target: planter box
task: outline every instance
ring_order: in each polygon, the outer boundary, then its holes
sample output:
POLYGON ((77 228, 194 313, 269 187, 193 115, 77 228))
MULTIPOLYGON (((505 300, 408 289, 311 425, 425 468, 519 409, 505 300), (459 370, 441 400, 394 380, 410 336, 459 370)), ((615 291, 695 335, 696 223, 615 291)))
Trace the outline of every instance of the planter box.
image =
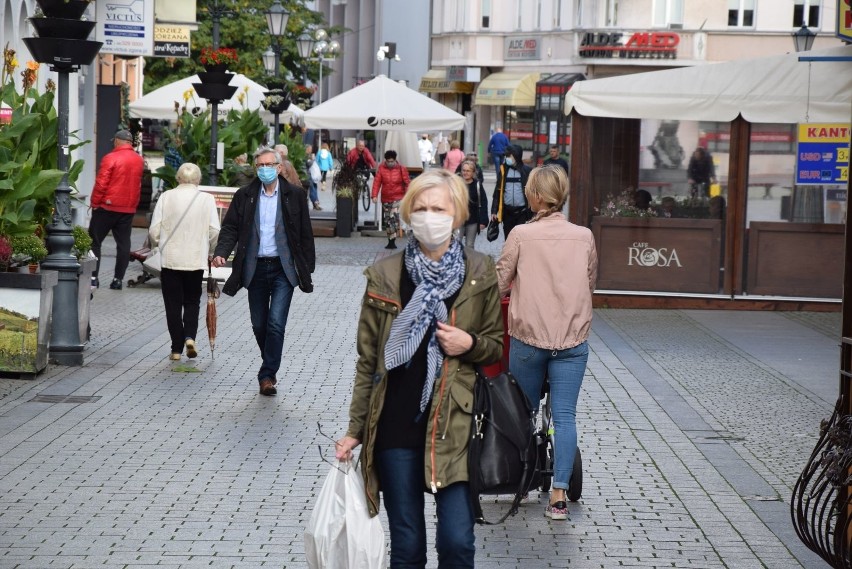
POLYGON ((750 295, 768 295, 839 299, 843 296, 844 238, 845 224, 820 224, 777 222, 751 222, 748 231, 748 264, 746 293, 750 295))
POLYGON ((0 372, 35 374, 44 369, 48 362, 49 345, 53 299, 53 288, 58 282, 58 273, 54 271, 43 271, 37 274, 0 273, 0 372))
POLYGON ((97 259, 92 258, 80 260, 81 269, 78 279, 78 307, 79 329, 79 335, 81 343, 86 344, 90 337, 90 324, 91 288, 91 278, 97 265, 97 259))
POLYGON ((597 289, 616 291, 672 292, 718 294, 721 286, 721 263, 722 221, 717 219, 621 218, 595 217, 592 224, 599 261, 597 289))
POLYGON ((338 237, 351 237, 351 233, 353 228, 352 218, 353 219, 354 200, 350 198, 342 198, 338 197, 336 200, 336 232, 338 237))

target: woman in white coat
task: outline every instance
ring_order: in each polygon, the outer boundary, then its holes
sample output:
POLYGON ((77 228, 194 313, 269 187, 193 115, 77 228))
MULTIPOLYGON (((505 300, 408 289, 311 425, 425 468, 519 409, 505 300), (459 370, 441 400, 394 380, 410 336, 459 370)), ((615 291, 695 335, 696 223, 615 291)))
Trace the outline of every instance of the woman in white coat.
POLYGON ((151 247, 159 247, 161 255, 161 286, 171 344, 170 360, 179 361, 185 347, 188 358, 196 358, 195 338, 197 331, 204 270, 208 268, 208 260, 210 253, 215 247, 220 229, 220 223, 213 196, 199 191, 198 186, 201 179, 201 172, 198 166, 192 163, 184 163, 179 167, 176 177, 178 186, 162 194, 157 201, 149 230, 151 247))

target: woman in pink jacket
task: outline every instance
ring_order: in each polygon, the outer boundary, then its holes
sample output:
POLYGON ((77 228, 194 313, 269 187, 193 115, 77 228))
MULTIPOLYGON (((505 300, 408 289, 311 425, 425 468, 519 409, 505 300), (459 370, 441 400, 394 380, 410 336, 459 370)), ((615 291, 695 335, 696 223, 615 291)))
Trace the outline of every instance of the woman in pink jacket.
POLYGON ((451 172, 455 172, 465 157, 464 153, 460 149, 460 145, 458 141, 453 140, 450 144, 450 150, 447 154, 443 162, 443 167, 451 172))
POLYGON ((531 172, 525 190, 525 196, 535 216, 531 221, 517 226, 509 233, 497 264, 499 287, 502 293, 511 292, 508 314, 508 332, 511 338, 509 368, 523 389, 533 408, 537 409, 545 376, 550 384, 555 447, 553 487, 545 515, 553 520, 567 520, 567 491, 577 447, 576 408, 588 356, 588 340, 592 318, 592 299, 597 273, 597 257, 594 239, 590 229, 569 223, 561 212, 568 195, 568 181, 563 168, 555 165, 536 168, 531 172))
POLYGON ((399 214, 399 208, 400 202, 404 196, 410 183, 410 179, 407 169, 397 162, 397 153, 393 150, 387 150, 384 155, 385 160, 380 164, 376 171, 371 194, 373 203, 377 202, 380 191, 381 197, 383 217, 383 221, 388 239, 387 249, 396 249, 395 240, 400 227, 399 214))

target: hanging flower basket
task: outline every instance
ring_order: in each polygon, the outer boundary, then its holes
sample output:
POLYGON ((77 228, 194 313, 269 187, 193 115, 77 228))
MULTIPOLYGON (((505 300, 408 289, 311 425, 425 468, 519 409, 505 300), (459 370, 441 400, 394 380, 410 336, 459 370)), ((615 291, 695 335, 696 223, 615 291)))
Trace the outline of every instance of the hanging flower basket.
POLYGON ((202 48, 199 61, 205 68, 209 72, 214 72, 221 73, 227 70, 229 65, 237 64, 238 59, 238 55, 236 50, 232 48, 202 48))
POLYGON ((103 42, 84 40, 71 40, 62 38, 42 37, 23 38, 24 43, 37 62, 51 65, 52 69, 63 70, 72 70, 80 66, 90 64, 101 48, 103 42))
POLYGON ((193 83, 192 85, 200 97, 212 102, 213 101, 221 102, 230 99, 237 90, 238 86, 231 86, 226 84, 210 83, 193 83))
POLYGON ((35 30, 36 34, 40 37, 61 38, 82 40, 86 40, 96 25, 96 21, 91 21, 62 18, 37 18, 33 17, 28 20, 35 30))

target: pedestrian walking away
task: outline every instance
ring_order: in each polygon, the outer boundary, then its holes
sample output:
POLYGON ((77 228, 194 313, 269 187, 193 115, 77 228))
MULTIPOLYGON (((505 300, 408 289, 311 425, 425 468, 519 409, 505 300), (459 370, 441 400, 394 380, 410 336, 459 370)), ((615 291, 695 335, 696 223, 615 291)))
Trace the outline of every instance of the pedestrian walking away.
POLYGON ((204 269, 208 267, 209 254, 215 248, 220 230, 220 223, 213 195, 201 192, 197 189, 201 179, 201 169, 195 164, 187 162, 181 165, 176 174, 178 186, 163 193, 158 200, 153 213, 149 230, 149 240, 152 247, 159 247, 162 267, 160 276, 168 330, 171 340, 170 360, 179 361, 184 348, 189 359, 197 357, 196 337, 204 269))
POLYGON ((132 221, 141 197, 141 184, 144 168, 144 159, 134 150, 132 134, 127 130, 118 130, 113 139, 114 149, 102 158, 90 200, 92 212, 89 228, 89 234, 92 239, 91 249, 98 261, 90 284, 97 289, 99 285, 99 272, 101 261, 101 249, 103 241, 111 230, 116 243, 116 256, 114 276, 109 288, 116 290, 122 290, 122 283, 130 258, 130 241, 132 226, 132 221))
POLYGON ((504 156, 506 150, 509 145, 509 140, 499 127, 497 128, 489 141, 487 149, 490 155, 495 168, 495 172, 499 174, 501 165, 503 164, 504 156))
POLYGON ((436 547, 439 567, 473 568, 475 559, 474 520, 468 481, 468 445, 476 364, 488 365, 502 356, 502 317, 493 262, 490 257, 462 247, 454 233, 468 217, 466 189, 461 178, 445 170, 436 168, 414 178, 401 204, 401 216, 414 232, 403 252, 386 257, 365 271, 367 286, 362 305, 358 334, 358 359, 346 435, 335 445, 338 460, 351 460, 352 449, 363 443, 360 460, 370 516, 377 516, 381 490, 390 526, 390 567, 426 567, 427 547, 424 491, 430 491, 435 497, 437 524, 436 547))
POLYGON ((476 164, 473 160, 466 159, 460 165, 461 175, 468 190, 468 200, 469 216, 464 225, 463 233, 465 240, 465 246, 473 249, 478 233, 488 224, 488 212, 487 199, 482 182, 476 176, 477 169, 476 164))
POLYGON ((526 198, 525 189, 531 168, 522 162, 523 149, 516 145, 509 145, 506 150, 504 164, 500 167, 492 199, 492 218, 502 223, 503 227, 504 238, 508 238, 510 231, 516 226, 527 222, 533 216, 526 198))
POLYGON ((588 342, 592 319, 592 295, 594 291, 598 264, 594 238, 589 229, 569 223, 561 212, 568 195, 568 180, 561 166, 552 165, 533 169, 525 191, 535 216, 531 223, 515 227, 507 237, 497 265, 500 292, 506 294, 511 290, 508 312, 508 331, 510 338, 509 367, 526 394, 532 410, 537 410, 546 376, 549 383, 555 443, 553 485, 545 515, 554 521, 567 519, 567 491, 577 447, 576 409, 588 357, 588 342))
POLYGON ((452 172, 455 172, 465 158, 464 152, 460 150, 460 146, 459 142, 454 140, 450 144, 450 149, 442 163, 442 167, 452 172))
POLYGON ((237 190, 225 216, 214 255, 213 266, 223 267, 229 255, 235 251, 231 274, 223 287, 223 293, 233 296, 242 288, 247 288, 251 324, 261 355, 262 362, 257 375, 260 393, 269 396, 276 394, 277 374, 281 365, 284 335, 292 296, 297 285, 303 292, 313 292, 311 277, 315 267, 315 249, 305 192, 301 187, 290 184, 282 176, 279 156, 272 147, 261 147, 253 155, 258 178, 237 190))
POLYGON ((293 165, 288 159, 289 153, 288 147, 283 144, 279 144, 274 147, 279 156, 281 167, 281 175, 291 184, 298 187, 301 187, 301 180, 298 173, 293 165))
POLYGON ((333 159, 327 143, 323 142, 320 150, 317 156, 318 163, 321 171, 321 189, 326 191, 326 180, 328 172, 333 169, 333 159))
POLYGON ((305 146, 305 171, 307 174, 307 179, 309 186, 309 192, 308 197, 314 210, 321 211, 317 189, 317 183, 311 174, 313 165, 316 159, 314 154, 312 145, 309 144, 305 146))
POLYGON ((387 150, 384 155, 385 160, 379 167, 376 172, 371 194, 372 201, 376 203, 381 195, 383 221, 388 239, 387 249, 396 249, 396 240, 400 227, 399 211, 400 203, 404 196, 410 183, 410 176, 406 168, 397 162, 397 153, 393 150, 387 150))

